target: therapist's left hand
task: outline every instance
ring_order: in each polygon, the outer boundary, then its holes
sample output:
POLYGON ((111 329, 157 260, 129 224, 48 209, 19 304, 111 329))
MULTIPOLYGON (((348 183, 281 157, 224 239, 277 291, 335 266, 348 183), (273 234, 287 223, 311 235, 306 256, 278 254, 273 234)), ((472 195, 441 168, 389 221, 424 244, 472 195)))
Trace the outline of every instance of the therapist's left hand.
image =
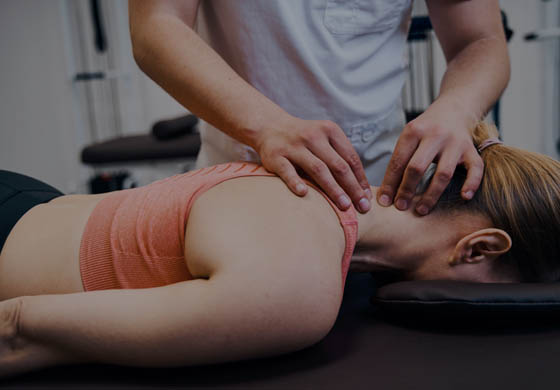
POLYGON ((418 214, 425 215, 431 211, 450 181, 458 165, 464 165, 468 173, 461 191, 463 199, 468 200, 473 197, 480 184, 483 174, 484 164, 473 143, 471 132, 477 121, 474 115, 464 112, 461 107, 448 101, 441 99, 435 101, 422 115, 407 124, 398 140, 393 154, 385 174, 383 182, 377 194, 377 199, 380 205, 388 206, 394 203, 399 210, 407 210, 410 206, 418 185, 429 165, 433 162, 437 162, 437 169, 428 188, 416 204, 415 209, 418 214))

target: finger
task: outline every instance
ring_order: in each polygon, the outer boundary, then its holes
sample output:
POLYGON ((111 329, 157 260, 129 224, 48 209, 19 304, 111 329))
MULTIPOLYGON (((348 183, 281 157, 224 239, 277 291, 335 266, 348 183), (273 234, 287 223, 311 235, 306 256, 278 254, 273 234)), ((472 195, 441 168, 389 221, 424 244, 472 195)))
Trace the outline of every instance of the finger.
MULTIPOLYGON (((369 183, 363 167, 362 161, 349 140, 342 130, 338 131, 333 131, 330 135, 329 140, 332 147, 344 160, 348 164, 360 186, 366 193, 367 196, 371 201, 372 195, 369 183)), ((343 186, 344 190, 348 188, 343 186)))
POLYGON ((484 171, 484 164, 482 159, 473 147, 472 151, 465 160, 464 164, 467 170, 467 176, 464 183, 461 191, 462 195, 465 200, 470 200, 478 189, 482 180, 483 175, 484 171))
POLYGON ((318 143, 310 147, 311 152, 314 153, 316 157, 325 162, 331 173, 344 192, 348 195, 354 204, 356 209, 363 213, 367 212, 370 208, 370 203, 366 193, 359 183, 347 162, 333 149, 329 143, 325 142, 326 143, 318 143))
POLYGON ((426 215, 433 209, 440 197, 447 187, 453 176, 457 165, 460 164, 460 152, 456 151, 446 151, 440 158, 437 164, 436 172, 434 173, 429 186, 416 205, 416 212, 421 215, 426 215))
POLYGON ((383 206, 389 206, 392 204, 400 184, 409 161, 417 148, 419 143, 419 138, 414 135, 409 135, 403 133, 397 142, 395 149, 390 160, 382 183, 377 194, 378 203, 383 206))
POLYGON ((411 158, 405 170, 402 181, 395 197, 395 206, 401 210, 407 210, 411 203, 412 199, 416 193, 416 189, 428 167, 432 162, 436 156, 439 148, 439 145, 433 142, 421 142, 411 158))
POLYGON ((294 162, 304 170, 311 178, 343 212, 351 206, 351 200, 335 180, 326 164, 319 158, 309 151, 303 155, 298 155, 294 162))
POLYGON ((306 184, 298 174, 296 169, 290 161, 284 157, 277 157, 271 161, 267 161, 269 168, 265 167, 270 171, 276 173, 286 184, 291 191, 295 194, 299 196, 304 196, 307 194, 308 188, 306 184))

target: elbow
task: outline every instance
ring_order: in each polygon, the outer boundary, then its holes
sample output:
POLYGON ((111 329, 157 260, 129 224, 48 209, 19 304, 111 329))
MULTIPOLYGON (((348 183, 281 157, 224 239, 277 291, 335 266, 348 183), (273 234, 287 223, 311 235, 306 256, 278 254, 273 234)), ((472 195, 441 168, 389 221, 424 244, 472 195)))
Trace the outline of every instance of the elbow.
POLYGON ((145 72, 145 62, 147 49, 146 48, 146 44, 145 40, 141 38, 140 33, 133 29, 131 24, 131 31, 130 35, 131 39, 132 53, 134 60, 140 69, 145 72))
POLYGON ((132 53, 135 62, 143 72, 146 72, 146 67, 150 64, 146 63, 153 54, 155 48, 157 51, 157 39, 155 38, 154 31, 158 31, 159 27, 159 22, 153 15, 141 18, 131 16, 129 29, 132 53))
POLYGON ((336 321, 338 313, 338 308, 334 311, 330 310, 317 317, 311 321, 305 324, 306 329, 306 333, 304 338, 302 338, 302 348, 306 348, 316 344, 326 337, 333 327, 336 321))
POLYGON ((505 59, 504 70, 504 90, 505 88, 509 84, 511 77, 511 64, 508 50, 506 49, 505 59))
POLYGON ((315 307, 302 310, 299 314, 297 323, 292 324, 292 328, 290 332, 293 335, 298 335, 294 339, 296 349, 303 349, 311 346, 317 343, 327 336, 333 327, 335 323, 338 313, 339 305, 334 306, 330 305, 325 305, 318 301, 315 307))
POLYGON ((505 89, 510 81, 511 75, 511 64, 509 52, 508 48, 507 43, 504 36, 500 35, 490 40, 491 44, 488 49, 488 53, 495 56, 498 61, 499 67, 499 72, 501 76, 503 83, 503 88, 505 89))
POLYGON ((135 61, 142 70, 146 56, 148 41, 150 37, 150 32, 156 29, 153 20, 154 12, 149 9, 144 9, 147 3, 143 3, 140 1, 129 0, 129 33, 131 44, 132 54, 135 61))
POLYGON ((317 343, 325 337, 330 332, 336 321, 338 314, 342 297, 342 293, 340 285, 334 285, 333 289, 317 288, 309 288, 309 282, 307 286, 299 290, 294 288, 289 294, 289 298, 284 302, 289 302, 284 311, 285 314, 283 328, 285 340, 291 340, 292 344, 292 349, 297 350, 309 347, 317 343))
POLYGON ((242 300, 254 303, 251 305, 246 305, 240 318, 238 329, 243 331, 246 340, 251 339, 255 346, 249 357, 275 356, 304 349, 319 342, 330 332, 336 321, 342 298, 342 291, 340 283, 310 283, 310 278, 302 278, 300 274, 281 280, 263 282, 263 286, 259 284, 253 286, 251 290, 251 298, 247 297, 242 300), (261 291, 260 298, 254 299, 256 290, 261 291), (250 317, 250 325, 244 322, 250 317))
POLYGON ((501 65, 500 74, 502 75, 503 89, 505 89, 510 81, 511 73, 511 66, 509 52, 508 48, 507 43, 504 36, 500 35, 490 40, 492 43, 489 47, 488 52, 494 54, 498 60, 501 65))
POLYGON ((294 352, 310 347, 316 344, 326 337, 333 327, 337 318, 338 310, 324 310, 324 307, 315 307, 310 310, 299 310, 292 306, 289 311, 280 309, 276 306, 276 314, 283 313, 282 318, 278 318, 272 325, 269 321, 265 331, 266 335, 265 340, 261 340, 261 347, 266 348, 266 352, 256 356, 271 356, 294 352))

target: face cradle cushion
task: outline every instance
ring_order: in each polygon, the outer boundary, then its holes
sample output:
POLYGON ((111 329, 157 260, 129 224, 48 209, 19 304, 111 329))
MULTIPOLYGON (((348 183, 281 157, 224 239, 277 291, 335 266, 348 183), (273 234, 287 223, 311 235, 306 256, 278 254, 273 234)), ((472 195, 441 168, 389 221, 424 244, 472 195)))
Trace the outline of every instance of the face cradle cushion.
POLYGON ((554 319, 560 317, 560 283, 474 283, 438 280, 440 281, 410 281, 393 283, 380 287, 370 301, 382 311, 398 318, 415 315, 415 321, 431 320, 446 321, 452 319, 470 320, 481 319, 498 321, 502 319, 528 319, 533 320, 554 319))

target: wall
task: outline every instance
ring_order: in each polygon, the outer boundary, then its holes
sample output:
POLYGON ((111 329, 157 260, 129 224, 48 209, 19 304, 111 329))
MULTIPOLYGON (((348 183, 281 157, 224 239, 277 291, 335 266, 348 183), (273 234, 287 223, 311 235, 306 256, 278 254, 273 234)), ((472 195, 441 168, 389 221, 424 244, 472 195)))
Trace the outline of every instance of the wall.
MULTIPOLYGON (((76 16, 69 11, 75 0, 2 0, 0 16, 0 52, 2 56, 0 63, 0 169, 11 170, 39 178, 67 193, 84 192, 86 180, 92 172, 79 163, 80 148, 91 141, 85 127, 80 87, 71 81, 76 70, 74 58, 77 54, 70 43, 71 29, 67 20, 75 21, 76 16)), ((184 109, 138 69, 132 58, 128 33, 126 0, 111 0, 102 3, 107 9, 110 5, 120 16, 119 34, 122 39, 121 46, 123 72, 127 72, 129 84, 129 120, 123 130, 125 134, 146 133, 154 121, 184 113, 184 109)), ((79 0, 87 6, 89 1, 79 0)))
POLYGON ((75 175, 77 154, 74 143, 73 124, 72 116, 68 114, 72 105, 70 87, 65 73, 60 70, 64 68, 64 56, 63 37, 56 23, 60 18, 58 1, 43 2, 24 0, 2 1, 2 11, 0 15, 0 50, 2 57, 0 68, 0 167, 45 179, 58 187, 66 189, 75 175))
POLYGON ((503 138, 506 143, 533 151, 548 153, 557 158, 555 151, 545 148, 545 141, 548 135, 543 115, 550 115, 542 111, 543 107, 547 102, 542 88, 546 78, 543 72, 543 61, 547 54, 543 45, 537 42, 526 42, 523 37, 529 32, 541 28, 541 17, 543 2, 539 0, 501 0, 500 4, 507 14, 510 24, 516 33, 509 44, 512 74, 510 83, 503 96, 502 111, 502 128, 503 138))

